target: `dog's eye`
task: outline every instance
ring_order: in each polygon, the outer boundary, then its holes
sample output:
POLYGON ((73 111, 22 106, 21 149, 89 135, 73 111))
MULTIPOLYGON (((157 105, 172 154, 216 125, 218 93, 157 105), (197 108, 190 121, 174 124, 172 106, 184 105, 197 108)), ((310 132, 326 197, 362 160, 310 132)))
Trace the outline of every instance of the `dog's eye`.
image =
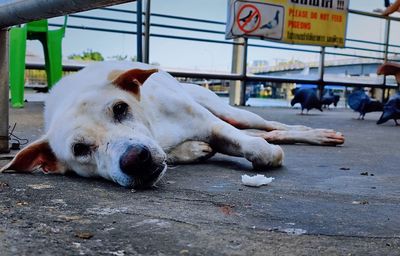
POLYGON ((90 146, 82 143, 75 143, 73 147, 73 153, 75 157, 80 157, 89 155, 91 153, 91 149, 90 146))
POLYGON ((114 105, 112 109, 113 111, 114 119, 118 121, 122 121, 126 116, 128 112, 128 107, 130 106, 124 102, 119 102, 114 105))

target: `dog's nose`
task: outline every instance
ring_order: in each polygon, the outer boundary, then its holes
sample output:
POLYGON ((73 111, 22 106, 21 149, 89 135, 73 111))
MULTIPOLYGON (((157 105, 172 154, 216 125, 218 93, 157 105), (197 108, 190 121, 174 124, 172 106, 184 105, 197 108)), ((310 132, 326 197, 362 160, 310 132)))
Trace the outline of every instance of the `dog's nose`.
POLYGON ((119 162, 121 171, 126 174, 132 176, 141 176, 145 175, 150 168, 152 164, 152 159, 150 151, 146 146, 142 145, 130 145, 121 157, 119 162))

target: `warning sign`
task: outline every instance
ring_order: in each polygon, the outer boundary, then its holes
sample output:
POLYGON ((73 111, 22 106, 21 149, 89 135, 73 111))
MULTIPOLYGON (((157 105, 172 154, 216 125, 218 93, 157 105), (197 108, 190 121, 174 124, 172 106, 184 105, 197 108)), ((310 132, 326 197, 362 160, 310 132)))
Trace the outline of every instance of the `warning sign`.
POLYGON ((257 38, 280 41, 290 43, 340 47, 344 47, 347 21, 347 15, 349 0, 289 0, 228 0, 228 19, 226 31, 226 37, 230 39, 240 37, 257 38))
POLYGON ((263 4, 251 2, 237 1, 234 6, 235 7, 234 12, 235 21, 232 29, 232 33, 235 37, 244 36, 253 36, 262 38, 279 40, 282 38, 283 30, 284 10, 283 6, 268 4, 263 4))
POLYGON ((240 30, 245 33, 250 33, 254 31, 259 28, 261 17, 260 10, 259 12, 258 8, 253 5, 249 4, 246 4, 242 6, 238 12, 238 14, 236 17, 236 21, 240 30))

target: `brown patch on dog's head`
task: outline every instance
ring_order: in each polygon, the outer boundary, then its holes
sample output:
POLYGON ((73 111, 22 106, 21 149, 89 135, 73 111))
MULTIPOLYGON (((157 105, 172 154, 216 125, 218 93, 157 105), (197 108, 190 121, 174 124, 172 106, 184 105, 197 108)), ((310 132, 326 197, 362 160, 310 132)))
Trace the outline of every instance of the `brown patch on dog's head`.
POLYGON ((61 173, 65 172, 65 168, 60 164, 55 155, 51 149, 49 144, 46 139, 42 139, 34 142, 20 151, 9 164, 0 169, 0 173, 6 171, 27 172, 31 172, 40 167, 45 173, 53 172, 51 173, 61 173))
POLYGON ((121 89, 132 93, 140 101, 140 86, 154 73, 158 72, 158 69, 151 69, 147 70, 137 69, 133 69, 126 71, 114 70, 108 75, 108 79, 115 85, 121 89))

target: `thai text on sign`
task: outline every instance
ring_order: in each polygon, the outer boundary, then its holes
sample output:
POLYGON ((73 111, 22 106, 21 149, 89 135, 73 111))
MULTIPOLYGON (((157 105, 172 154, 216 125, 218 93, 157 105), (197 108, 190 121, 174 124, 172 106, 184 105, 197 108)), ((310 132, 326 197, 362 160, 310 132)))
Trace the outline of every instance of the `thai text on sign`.
POLYGON ((239 37, 256 38, 279 41, 290 43, 340 47, 344 47, 345 42, 347 19, 349 0, 255 0, 251 1, 239 0, 228 0, 228 19, 226 31, 226 37, 230 39, 239 37))

